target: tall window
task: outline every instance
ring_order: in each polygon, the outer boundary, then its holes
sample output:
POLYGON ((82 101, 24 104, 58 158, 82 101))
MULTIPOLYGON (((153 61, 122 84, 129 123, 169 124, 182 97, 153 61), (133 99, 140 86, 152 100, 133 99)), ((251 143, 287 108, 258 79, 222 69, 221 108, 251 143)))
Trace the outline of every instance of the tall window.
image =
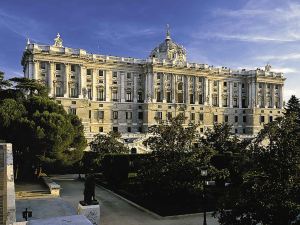
POLYGON ((190 104, 195 104, 194 99, 194 95, 192 94, 190 94, 190 104))
POLYGON ((76 115, 76 108, 70 108, 69 111, 70 114, 76 115))
POLYGON ((223 107, 228 107, 228 99, 229 98, 225 97, 223 99, 223 107))
POLYGON ((167 120, 171 120, 172 118, 172 112, 167 112, 167 120))
POLYGON ((143 112, 138 112, 138 118, 139 120, 143 120, 143 112))
POLYGON ((61 70, 61 64, 55 64, 56 70, 59 70, 57 71, 61 70))
POLYGON ((99 73, 98 73, 100 77, 103 77, 104 75, 104 71, 103 70, 99 70, 99 73))
POLYGON ((178 89, 179 91, 183 90, 183 83, 182 82, 178 84, 178 89))
POLYGON ((127 79, 131 79, 131 73, 127 73, 127 79))
POLYGON ((171 97, 171 92, 167 92, 167 103, 171 103, 172 102, 171 97))
POLYGON ((57 97, 63 97, 63 88, 60 86, 56 86, 56 90, 55 88, 56 92, 55 94, 56 96, 57 97))
POLYGON ((183 93, 178 93, 177 96, 178 100, 177 98, 178 103, 183 103, 183 93))
POLYGON ((132 100, 132 93, 130 92, 126 92, 126 102, 131 102, 132 100))
POLYGON ((118 101, 118 92, 115 90, 113 90, 112 93, 112 100, 114 101, 118 101))
POLYGON ((113 111, 113 119, 118 119, 118 111, 113 111))
POLYGON ((238 107, 238 98, 234 98, 233 101, 233 107, 238 107))
POLYGON ((89 88, 87 90, 88 99, 90 99, 91 101, 92 97, 92 90, 93 89, 89 88))
POLYGON ((126 119, 132 119, 132 112, 126 112, 126 119))
POLYGON ((45 62, 41 62, 40 65, 40 69, 44 69, 42 70, 46 69, 46 63, 45 62))
POLYGON ((113 74, 113 78, 117 78, 118 76, 118 72, 114 71, 113 74))
POLYGON ((72 64, 71 67, 71 72, 75 72, 75 68, 76 68, 74 64, 72 64))
POLYGON ((104 101, 104 89, 102 88, 98 88, 97 91, 97 100, 100 101, 104 101))
POLYGON ((97 114, 98 120, 100 120, 104 119, 104 111, 98 111, 98 116, 97 114))
POLYGON ((78 97, 78 95, 77 88, 75 87, 71 87, 70 89, 70 93, 71 97, 78 97))
POLYGON ((212 101, 213 106, 218 106, 218 97, 217 96, 213 96, 212 100, 213 102, 212 101))
POLYGON ((195 113, 191 113, 190 116, 190 120, 193 121, 195 120, 195 113))
POLYGON ((157 102, 161 102, 161 92, 159 91, 158 90, 156 94, 157 98, 157 102))
POLYGON ((138 94, 138 102, 143 102, 143 95, 141 91, 139 91, 138 94))
POLYGON ((92 69, 87 69, 87 75, 92 75, 92 69))

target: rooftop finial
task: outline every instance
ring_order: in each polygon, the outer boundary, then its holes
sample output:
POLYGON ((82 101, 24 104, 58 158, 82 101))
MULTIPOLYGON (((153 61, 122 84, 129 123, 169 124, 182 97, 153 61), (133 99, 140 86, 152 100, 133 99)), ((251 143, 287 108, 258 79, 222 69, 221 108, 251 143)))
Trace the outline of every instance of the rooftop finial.
POLYGON ((30 39, 28 37, 27 39, 27 45, 31 44, 30 43, 30 39))
POLYGON ((62 44, 63 40, 60 38, 60 34, 58 32, 57 35, 55 39, 54 40, 54 46, 59 47, 63 47, 62 44))
POLYGON ((167 24, 166 29, 166 40, 170 40, 171 39, 170 32, 170 28, 169 24, 167 24))

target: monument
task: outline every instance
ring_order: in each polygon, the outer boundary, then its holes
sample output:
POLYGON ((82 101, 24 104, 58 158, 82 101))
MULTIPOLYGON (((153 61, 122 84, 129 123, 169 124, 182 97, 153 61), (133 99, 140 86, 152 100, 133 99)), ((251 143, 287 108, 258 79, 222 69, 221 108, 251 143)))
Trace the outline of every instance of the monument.
POLYGON ((99 203, 95 198, 95 179, 93 175, 87 175, 85 180, 84 189, 84 200, 79 202, 78 207, 78 214, 86 216, 89 221, 94 225, 99 225, 100 223, 100 207, 99 203))

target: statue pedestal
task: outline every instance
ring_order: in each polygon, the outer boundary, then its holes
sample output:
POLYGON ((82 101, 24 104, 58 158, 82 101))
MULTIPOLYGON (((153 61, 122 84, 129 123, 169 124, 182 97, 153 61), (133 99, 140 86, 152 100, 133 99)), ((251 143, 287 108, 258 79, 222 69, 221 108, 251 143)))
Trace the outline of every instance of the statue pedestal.
POLYGON ((79 202, 78 207, 78 211, 77 209, 78 215, 83 215, 94 225, 100 225, 100 206, 99 204, 95 205, 85 205, 87 206, 81 205, 79 202))

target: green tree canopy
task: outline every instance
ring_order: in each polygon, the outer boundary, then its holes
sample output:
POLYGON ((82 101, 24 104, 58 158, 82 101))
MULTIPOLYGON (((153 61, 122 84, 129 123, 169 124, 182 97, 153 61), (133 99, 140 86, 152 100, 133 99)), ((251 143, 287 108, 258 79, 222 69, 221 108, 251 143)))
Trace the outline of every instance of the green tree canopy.
MULTIPOLYGON (((300 191, 300 148, 299 125, 294 114, 289 115, 266 125, 264 129, 260 132, 253 145, 251 152, 252 166, 248 172, 244 175, 242 184, 238 194, 234 200, 236 203, 230 206, 231 210, 221 210, 219 220, 222 225, 252 225, 260 223, 264 225, 288 225, 300 212, 300 201, 299 197, 300 191)), ((231 199, 233 196, 229 196, 231 199)))
POLYGON ((81 159, 83 150, 87 144, 83 132, 83 126, 77 116, 67 114, 63 107, 52 100, 47 95, 46 88, 35 81, 21 78, 13 78, 14 86, 0 91, 0 96, 6 96, 6 98, 0 98, 0 139, 5 140, 13 144, 15 164, 16 168, 31 167, 40 168, 44 163, 48 163, 66 165, 70 165, 81 159), (3 92, 11 94, 1 95, 3 92))

